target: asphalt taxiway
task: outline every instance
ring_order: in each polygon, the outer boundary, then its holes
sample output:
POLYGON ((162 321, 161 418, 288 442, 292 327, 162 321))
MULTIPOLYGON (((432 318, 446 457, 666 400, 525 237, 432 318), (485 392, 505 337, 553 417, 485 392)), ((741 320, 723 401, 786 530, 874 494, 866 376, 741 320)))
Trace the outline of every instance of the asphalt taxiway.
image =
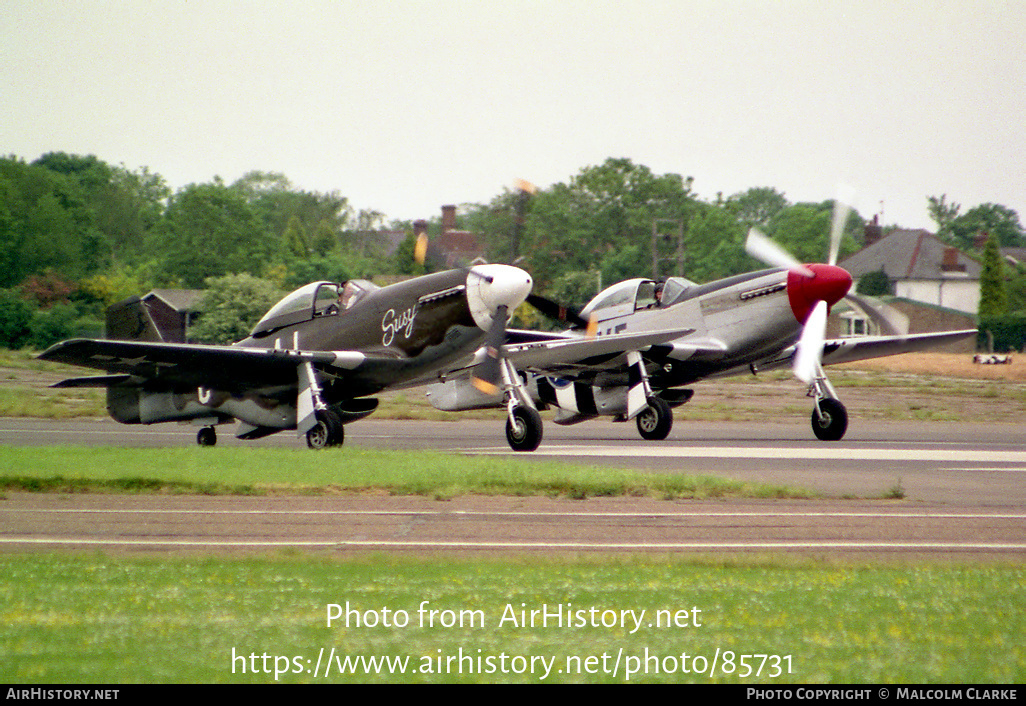
MULTIPOLYGON (((506 446, 502 421, 423 422, 370 419, 348 426, 346 445, 452 452, 454 464, 464 455, 508 455, 528 464, 538 459, 633 468, 654 472, 707 473, 752 481, 809 488, 823 497, 807 500, 664 501, 638 498, 606 498, 581 501, 540 498, 458 498, 450 501, 376 496, 229 498, 142 496, 63 496, 10 493, 0 505, 0 550, 100 546, 130 550, 229 551, 288 547, 335 551, 390 550, 410 551, 739 552, 791 552, 827 556, 920 557, 1026 560, 1026 457, 1019 428, 1012 425, 878 422, 855 420, 843 442, 826 443, 815 440, 806 424, 677 423, 666 442, 641 441, 633 425, 594 422, 568 428, 547 423, 543 444, 536 452, 515 454, 506 446), (905 499, 886 499, 897 488, 905 499)), ((0 420, 0 445, 108 445, 164 447, 195 445, 195 428, 175 426, 127 427, 107 421, 0 420)), ((260 445, 304 446, 294 434, 286 433, 255 442, 260 445)), ((220 433, 220 444, 241 445, 225 426, 220 433)))

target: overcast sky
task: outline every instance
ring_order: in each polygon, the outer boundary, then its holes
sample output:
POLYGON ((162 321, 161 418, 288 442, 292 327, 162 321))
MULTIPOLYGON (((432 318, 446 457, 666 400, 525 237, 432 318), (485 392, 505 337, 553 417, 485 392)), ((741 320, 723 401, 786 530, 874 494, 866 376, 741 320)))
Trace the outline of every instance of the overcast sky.
POLYGON ((1026 222, 1026 3, 1019 0, 812 1, 726 0, 353 1, 187 0, 104 1, 0 0, 0 152, 33 160, 50 150, 91 155, 133 169, 144 166, 163 175, 173 188, 219 176, 229 182, 254 169, 283 172, 298 189, 341 192, 356 209, 373 208, 392 218, 434 217, 443 203, 485 203, 520 177, 546 188, 610 157, 627 157, 655 172, 692 176, 697 194, 706 200, 758 186, 775 186, 793 202, 832 199, 840 182, 855 188, 857 209, 867 218, 883 210, 883 222, 932 229, 926 196, 945 194, 964 209, 990 201, 1015 209, 1026 222))

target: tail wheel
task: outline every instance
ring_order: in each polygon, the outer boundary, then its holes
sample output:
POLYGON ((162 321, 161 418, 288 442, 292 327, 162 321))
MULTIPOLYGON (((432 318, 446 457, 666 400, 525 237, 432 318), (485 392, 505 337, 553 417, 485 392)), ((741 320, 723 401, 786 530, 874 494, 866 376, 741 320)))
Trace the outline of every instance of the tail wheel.
POLYGON ((537 449, 542 439, 543 426, 540 414, 533 408, 521 405, 514 408, 506 426, 506 434, 509 445, 514 451, 533 451, 537 449))
POLYGON ((212 446, 216 445, 217 439, 216 431, 214 427, 202 427, 197 434, 197 443, 201 446, 212 446))
POLYGON ((665 401, 657 397, 650 397, 648 401, 648 405, 636 418, 636 422, 639 433, 644 440, 664 440, 671 432, 673 420, 672 411, 665 401))
POLYGON ((846 432, 848 424, 848 417, 845 406, 838 400, 831 398, 823 398, 813 410, 811 420, 813 430, 817 438, 824 441, 836 441, 842 439, 846 432))

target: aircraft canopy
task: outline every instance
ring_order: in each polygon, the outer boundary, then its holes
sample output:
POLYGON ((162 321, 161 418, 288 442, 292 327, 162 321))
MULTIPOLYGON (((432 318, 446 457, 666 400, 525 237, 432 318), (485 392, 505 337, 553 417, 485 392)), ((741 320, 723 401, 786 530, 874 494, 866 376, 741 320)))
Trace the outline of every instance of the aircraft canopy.
POLYGON ((378 287, 364 280, 351 280, 341 284, 324 281, 314 282, 303 286, 284 297, 258 322, 251 335, 255 337, 263 336, 283 327, 307 321, 320 316, 337 315, 349 309, 369 292, 378 287))

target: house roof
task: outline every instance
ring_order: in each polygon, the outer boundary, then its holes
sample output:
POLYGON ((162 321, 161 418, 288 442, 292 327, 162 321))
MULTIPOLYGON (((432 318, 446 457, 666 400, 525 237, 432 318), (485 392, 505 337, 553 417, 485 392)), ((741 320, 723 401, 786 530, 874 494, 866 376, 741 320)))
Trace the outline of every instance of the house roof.
POLYGON ((1001 248, 1001 253, 1010 264, 1018 266, 1026 265, 1026 248, 1005 247, 1001 248))
POLYGON ((883 270, 891 280, 935 280, 955 278, 979 280, 983 267, 975 260, 947 244, 928 231, 919 229, 915 230, 896 230, 839 263, 846 270, 856 279, 869 273, 883 270))

